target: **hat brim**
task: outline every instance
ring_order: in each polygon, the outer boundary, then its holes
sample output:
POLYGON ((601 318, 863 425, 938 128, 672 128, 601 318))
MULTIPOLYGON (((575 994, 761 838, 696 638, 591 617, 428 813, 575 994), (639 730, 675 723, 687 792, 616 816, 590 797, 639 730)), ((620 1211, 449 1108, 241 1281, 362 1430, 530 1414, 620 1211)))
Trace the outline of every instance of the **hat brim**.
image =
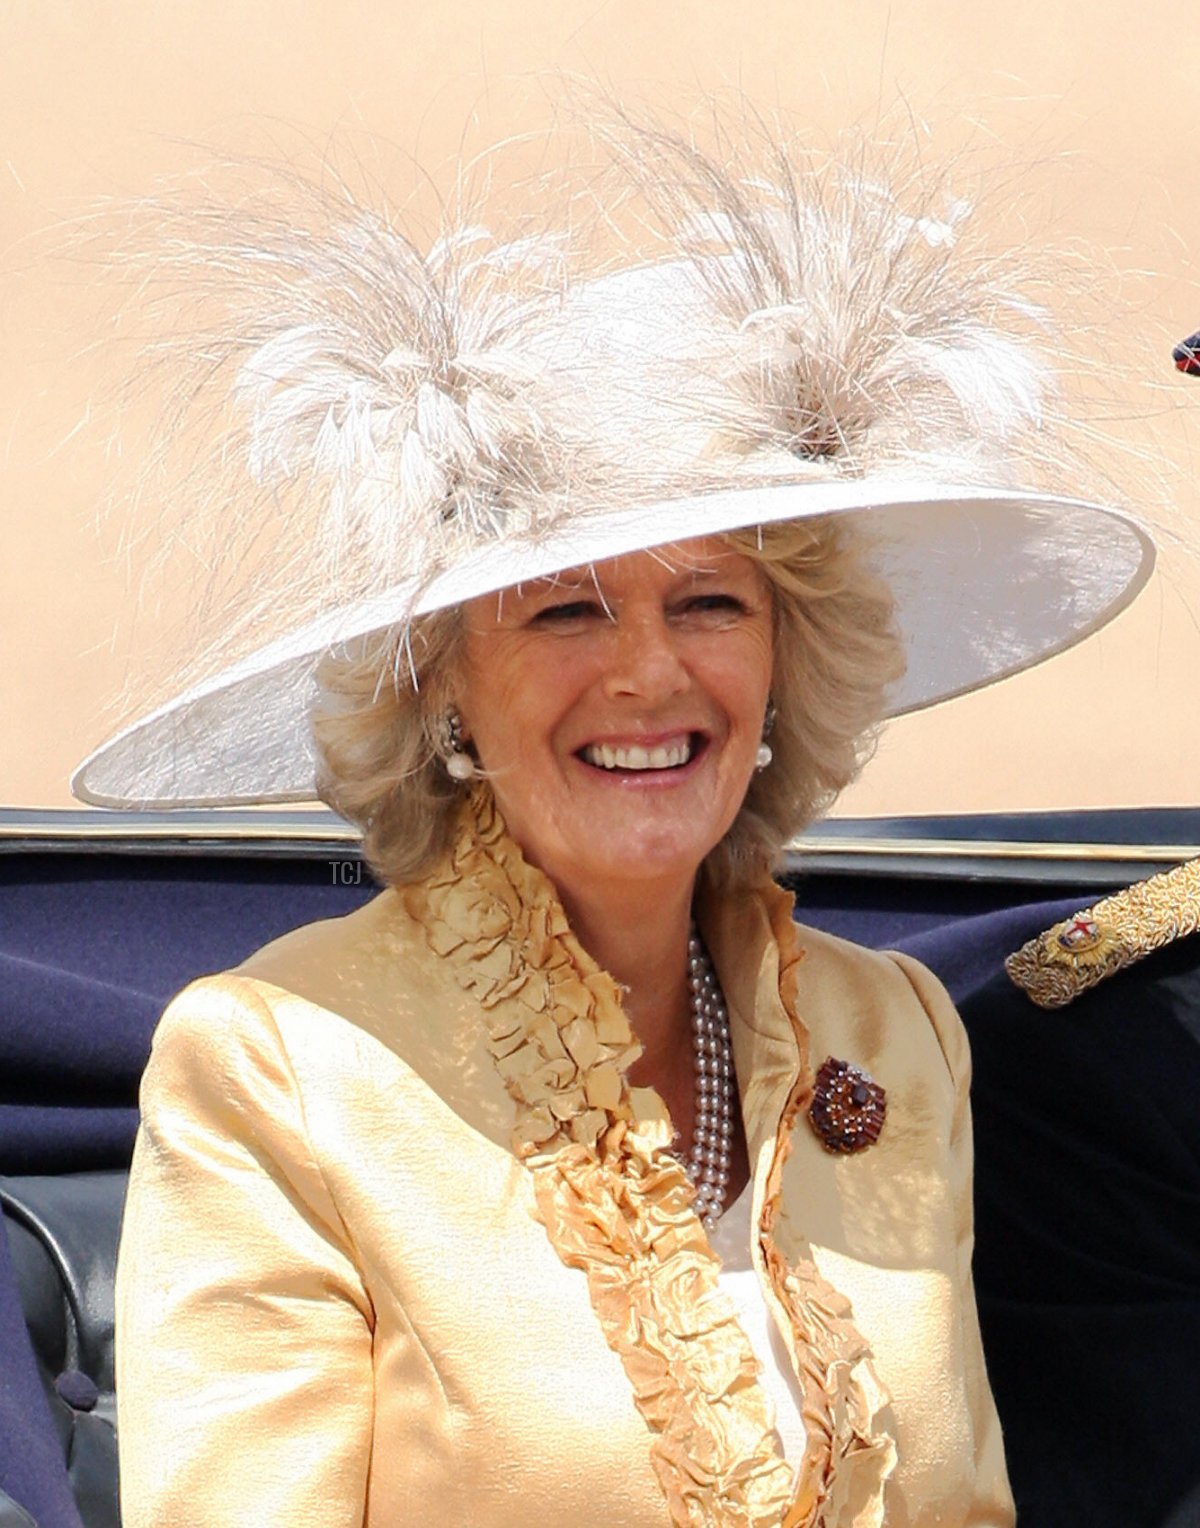
POLYGON ((888 716, 919 710, 1014 674, 1081 640, 1122 610, 1144 585, 1154 565, 1154 544, 1137 524, 1117 510, 1064 497, 914 482, 883 486, 876 480, 742 487, 613 512, 523 541, 514 539, 489 546, 422 585, 400 585, 370 600, 344 607, 285 635, 122 730, 85 760, 71 780, 76 797, 96 806, 130 809, 281 803, 315 799, 315 762, 310 726, 317 663, 325 652, 366 635, 507 587, 635 551, 782 521, 844 516, 865 539, 872 562, 893 590, 908 670, 889 695, 888 716))

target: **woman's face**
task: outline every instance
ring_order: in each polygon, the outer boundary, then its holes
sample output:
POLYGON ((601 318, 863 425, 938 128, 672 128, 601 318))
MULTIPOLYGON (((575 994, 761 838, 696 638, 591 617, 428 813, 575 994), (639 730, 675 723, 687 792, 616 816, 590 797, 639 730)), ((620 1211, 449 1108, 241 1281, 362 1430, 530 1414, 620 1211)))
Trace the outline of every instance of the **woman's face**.
POLYGON ((716 537, 628 555, 467 603, 464 662, 456 697, 465 730, 487 772, 509 829, 530 860, 548 874, 564 895, 626 883, 689 878, 734 822, 754 768, 772 674, 773 616, 770 589, 758 566, 716 537))

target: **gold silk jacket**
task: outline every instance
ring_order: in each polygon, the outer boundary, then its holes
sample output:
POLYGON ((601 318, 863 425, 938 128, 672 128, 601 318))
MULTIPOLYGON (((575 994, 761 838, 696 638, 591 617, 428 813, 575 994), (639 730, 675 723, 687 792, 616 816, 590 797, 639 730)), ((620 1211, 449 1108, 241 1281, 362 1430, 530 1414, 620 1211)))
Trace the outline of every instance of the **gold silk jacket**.
POLYGON ((548 881, 526 864, 480 792, 447 859, 420 885, 388 891, 351 916, 301 929, 261 951, 237 972, 195 982, 163 1016, 147 1072, 118 1273, 118 1388, 124 1528, 372 1528, 469 1523, 475 1528, 663 1528, 667 1525, 804 1525, 808 1528, 1000 1528, 1013 1522, 997 1420, 983 1369, 972 1292, 967 1042, 948 998, 923 967, 792 926, 790 898, 771 884, 733 897, 701 891, 697 916, 726 994, 752 1171, 755 1267, 801 1384, 807 1442, 802 1461, 784 1462, 750 1348, 724 1295, 657 1097, 624 1079, 636 1047, 614 985, 574 940, 548 881), (852 1156, 830 1155, 805 1119, 816 1067, 829 1054, 863 1067, 887 1089, 888 1114, 878 1143, 852 1156))

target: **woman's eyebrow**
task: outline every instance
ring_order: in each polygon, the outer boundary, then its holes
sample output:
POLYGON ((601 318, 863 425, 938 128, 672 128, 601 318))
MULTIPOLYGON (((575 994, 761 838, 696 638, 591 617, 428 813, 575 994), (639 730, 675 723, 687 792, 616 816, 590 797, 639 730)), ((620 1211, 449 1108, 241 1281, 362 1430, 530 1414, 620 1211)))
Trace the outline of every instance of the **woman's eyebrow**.
POLYGON ((685 585, 740 582, 744 576, 743 571, 732 565, 705 564, 701 566, 680 570, 681 580, 685 585))
POLYGON ((519 598, 533 599, 556 593, 575 593, 582 589, 598 587, 594 570, 548 575, 520 582, 507 591, 519 598))

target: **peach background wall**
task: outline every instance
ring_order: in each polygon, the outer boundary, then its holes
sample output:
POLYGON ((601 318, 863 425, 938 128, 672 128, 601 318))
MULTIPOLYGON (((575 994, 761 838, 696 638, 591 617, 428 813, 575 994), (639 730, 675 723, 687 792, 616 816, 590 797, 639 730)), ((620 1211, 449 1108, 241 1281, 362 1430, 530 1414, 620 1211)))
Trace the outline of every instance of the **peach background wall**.
MULTIPOLYGON (((899 103, 937 150, 964 142, 1015 152, 1059 241, 1083 241, 1102 252, 1111 330, 1102 361, 1112 433, 1145 452, 1144 499, 1172 503, 1183 535, 1200 540, 1197 439, 1200 384, 1172 372, 1169 344, 1200 326, 1200 174, 1200 15, 1193 0, 1013 0, 992 8, 941 0, 438 0, 12 0, 0 9, 0 526, 0 804, 65 805, 68 769, 109 727, 138 627, 133 618, 145 545, 116 553, 118 523, 95 524, 108 482, 121 481, 138 429, 118 441, 92 416, 105 362, 88 352, 107 299, 82 272, 46 258, 45 230, 99 196, 134 196, 159 176, 195 163, 195 142, 259 153, 272 142, 379 137, 407 195, 418 184, 405 156, 415 155, 438 179, 463 137, 478 145, 551 122, 562 74, 598 79, 619 96, 685 112, 703 91, 736 91, 823 134, 899 103)), ((1169 551, 1149 590, 1109 629, 1041 670, 896 725, 842 810, 860 813, 1198 801, 1200 742, 1200 566, 1184 548, 1169 551)))

